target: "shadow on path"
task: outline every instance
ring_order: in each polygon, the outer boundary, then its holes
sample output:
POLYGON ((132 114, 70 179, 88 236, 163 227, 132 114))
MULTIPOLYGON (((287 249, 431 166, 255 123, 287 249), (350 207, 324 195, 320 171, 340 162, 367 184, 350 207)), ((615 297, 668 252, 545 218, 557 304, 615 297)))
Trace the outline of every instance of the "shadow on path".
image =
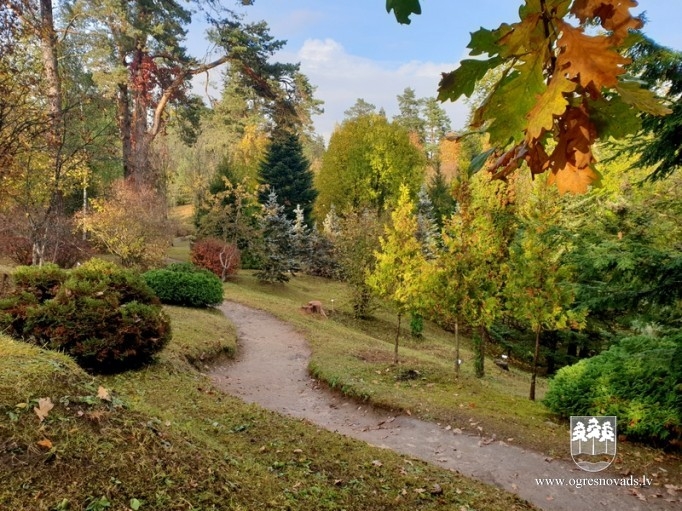
MULTIPOLYGON (((467 435, 455 430, 407 416, 397 416, 344 398, 327 390, 325 386, 310 377, 307 368, 310 352, 304 338, 291 327, 268 313, 227 301, 219 309, 238 327, 238 359, 214 367, 209 374, 218 388, 244 400, 287 415, 303 419, 327 429, 449 469, 515 493, 541 509, 573 511, 594 510, 679 510, 679 504, 650 496, 647 501, 639 500, 628 487, 610 486, 590 486, 587 482, 580 488, 568 484, 570 479, 613 481, 623 477, 608 471, 594 474, 580 470, 575 464, 558 460, 548 460, 542 455, 497 441, 467 435), (538 485, 536 479, 563 479, 564 485, 538 485)), ((647 490, 637 490, 644 499, 647 490)))

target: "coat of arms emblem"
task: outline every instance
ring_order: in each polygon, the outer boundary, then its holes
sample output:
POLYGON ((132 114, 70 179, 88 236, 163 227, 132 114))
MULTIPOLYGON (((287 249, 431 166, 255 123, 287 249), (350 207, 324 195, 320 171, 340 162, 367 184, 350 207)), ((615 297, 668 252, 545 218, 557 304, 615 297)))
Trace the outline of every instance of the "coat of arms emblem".
POLYGON ((617 439, 617 418, 613 416, 570 416, 570 422, 571 456, 576 464, 583 470, 591 472, 599 472, 608 467, 613 461, 616 455, 617 439))

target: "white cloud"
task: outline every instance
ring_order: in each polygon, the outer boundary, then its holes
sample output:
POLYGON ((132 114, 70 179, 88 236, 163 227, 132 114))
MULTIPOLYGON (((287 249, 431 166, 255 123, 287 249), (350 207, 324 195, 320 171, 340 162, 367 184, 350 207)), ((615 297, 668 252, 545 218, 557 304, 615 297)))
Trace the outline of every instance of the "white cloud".
MULTIPOLYGON (((335 125, 343 120, 345 110, 352 106, 359 97, 380 108, 384 108, 389 118, 398 114, 397 95, 402 94, 405 88, 410 87, 415 90, 417 97, 432 97, 437 95, 437 87, 442 73, 456 68, 456 63, 441 63, 414 61, 406 63, 380 62, 347 53, 343 46, 332 39, 310 39, 305 41, 293 60, 300 61, 302 71, 317 88, 316 96, 324 102, 325 113, 315 119, 316 130, 328 140, 335 125)), ((459 102, 455 104, 449 102, 442 104, 452 121, 453 128, 462 128, 467 114, 467 107, 459 102)))

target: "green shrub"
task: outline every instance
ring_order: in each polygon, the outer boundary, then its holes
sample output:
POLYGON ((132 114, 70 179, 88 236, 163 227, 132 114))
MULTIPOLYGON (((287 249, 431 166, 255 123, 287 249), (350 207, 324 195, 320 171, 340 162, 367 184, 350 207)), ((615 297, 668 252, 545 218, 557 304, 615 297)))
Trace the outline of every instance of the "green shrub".
POLYGON ((682 333, 660 338, 641 336, 624 338, 602 354, 561 369, 551 381, 544 402, 554 412, 565 417, 572 415, 614 415, 618 417, 619 432, 635 439, 657 442, 668 442, 682 438, 682 333))
POLYGON ((220 304, 223 300, 223 286, 221 280, 210 271, 198 268, 188 263, 176 263, 162 269, 148 271, 143 276, 147 284, 156 294, 162 302, 168 304, 195 307, 202 307, 220 304))
POLYGON ((170 322, 153 292, 139 275, 129 270, 124 270, 109 262, 92 260, 75 269, 67 271, 48 265, 42 267, 18 268, 14 275, 15 289, 0 302, 0 329, 14 337, 49 349, 58 350, 70 355, 84 368, 94 372, 116 372, 137 367, 151 360, 152 356, 164 347, 170 339, 170 322))

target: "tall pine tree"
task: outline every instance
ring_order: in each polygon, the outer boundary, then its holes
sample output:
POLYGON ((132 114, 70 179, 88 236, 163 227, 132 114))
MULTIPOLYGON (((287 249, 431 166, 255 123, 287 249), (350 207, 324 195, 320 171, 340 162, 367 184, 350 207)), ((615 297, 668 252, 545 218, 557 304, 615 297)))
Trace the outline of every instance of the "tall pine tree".
POLYGON ((259 170, 259 179, 262 184, 268 186, 260 193, 259 200, 264 204, 268 201, 270 191, 277 193, 278 203, 283 206, 287 217, 292 220, 295 216, 294 211, 298 204, 303 210, 306 223, 311 226, 311 213, 317 193, 313 184, 313 175, 308 161, 303 154, 302 144, 296 134, 284 131, 278 131, 273 134, 273 138, 259 170))

